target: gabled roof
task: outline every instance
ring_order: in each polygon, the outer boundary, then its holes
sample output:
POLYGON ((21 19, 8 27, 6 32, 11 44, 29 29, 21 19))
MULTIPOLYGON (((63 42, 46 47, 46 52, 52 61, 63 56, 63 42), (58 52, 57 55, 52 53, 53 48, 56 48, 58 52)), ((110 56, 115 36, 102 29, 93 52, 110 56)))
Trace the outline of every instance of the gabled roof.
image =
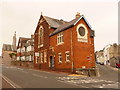
POLYGON ((63 24, 67 22, 66 21, 55 19, 47 16, 43 16, 47 22, 50 26, 50 27, 54 28, 58 28, 59 27, 63 24))
POLYGON ((26 40, 30 40, 31 38, 20 37, 18 38, 22 41, 20 42, 26 42, 26 40))
POLYGON ((52 36, 56 34, 69 28, 76 25, 79 21, 83 18, 90 29, 91 29, 91 26, 90 25, 86 19, 82 14, 81 16, 76 18, 71 21, 64 24, 63 24, 59 27, 51 34, 49 35, 52 36))
POLYGON ((24 46, 25 44, 27 41, 28 40, 32 39, 31 38, 19 37, 19 40, 17 48, 19 47, 19 43, 22 43, 24 46))

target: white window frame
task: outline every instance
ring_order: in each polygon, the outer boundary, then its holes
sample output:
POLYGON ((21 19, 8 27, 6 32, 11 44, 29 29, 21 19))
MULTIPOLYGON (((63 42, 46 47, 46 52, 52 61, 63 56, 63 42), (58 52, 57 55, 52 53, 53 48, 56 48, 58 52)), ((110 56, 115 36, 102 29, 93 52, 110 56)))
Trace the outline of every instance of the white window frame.
POLYGON ((20 61, 20 56, 17 56, 17 61, 20 61))
POLYGON ((43 54, 44 53, 40 52, 40 62, 43 63, 43 54))
POLYGON ((31 59, 31 54, 29 57, 29 61, 33 61, 31 59))
POLYGON ((35 56, 35 62, 37 65, 38 61, 38 56, 35 56))
POLYGON ((31 51, 34 51, 34 47, 32 45, 31 47, 31 51))
POLYGON ((45 50, 44 53, 44 62, 47 63, 47 50, 45 50))
POLYGON ((25 56, 22 56, 21 59, 21 61, 25 61, 25 56))
POLYGON ((28 61, 29 60, 29 56, 26 56, 26 60, 28 61))
POLYGON ((63 33, 64 32, 61 32, 57 34, 57 45, 63 44, 64 42, 63 38, 64 40, 63 33))
POLYGON ((18 54, 20 52, 20 48, 18 48, 17 51, 18 54))
POLYGON ((43 41, 44 41, 44 29, 43 26, 40 26, 38 31, 38 48, 40 48, 43 47, 43 41), (42 43, 41 43, 41 37, 42 37, 43 40, 42 40, 42 43), (42 33, 42 34, 41 34, 42 33), (41 36, 42 35, 42 36, 41 36))
POLYGON ((66 62, 70 62, 70 52, 68 51, 65 52, 66 58, 66 62), (69 61, 68 59, 69 56, 69 61))
POLYGON ((77 36, 78 42, 88 42, 88 37, 87 34, 88 36, 88 31, 85 25, 83 24, 79 24, 76 29, 77 29, 77 36), (82 27, 85 29, 85 35, 83 36, 82 37, 79 33, 79 28, 82 27))
POLYGON ((58 57, 59 63, 62 63, 62 53, 58 53, 58 57), (60 61, 60 59, 61 59, 61 60, 60 61))
POLYGON ((22 47, 21 50, 21 52, 25 52, 25 47, 22 47))

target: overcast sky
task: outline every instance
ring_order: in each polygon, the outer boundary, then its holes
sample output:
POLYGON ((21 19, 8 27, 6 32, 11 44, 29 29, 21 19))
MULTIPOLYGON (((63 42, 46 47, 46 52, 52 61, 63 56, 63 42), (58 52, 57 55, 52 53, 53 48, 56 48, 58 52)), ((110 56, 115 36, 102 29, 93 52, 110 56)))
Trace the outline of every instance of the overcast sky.
POLYGON ((118 42, 118 1, 120 0, 1 0, 0 3, 0 53, 1 55, 1 50, 3 43, 10 44, 12 44, 12 37, 15 31, 16 31, 17 35, 17 39, 18 41, 19 37, 30 37, 30 35, 34 33, 35 30, 42 11, 42 13, 43 15, 51 17, 58 19, 62 19, 68 21, 69 21, 75 18, 76 13, 79 12, 84 15, 89 23, 92 27, 93 30, 95 30, 95 50, 99 50, 104 48, 106 45, 116 43, 118 42))

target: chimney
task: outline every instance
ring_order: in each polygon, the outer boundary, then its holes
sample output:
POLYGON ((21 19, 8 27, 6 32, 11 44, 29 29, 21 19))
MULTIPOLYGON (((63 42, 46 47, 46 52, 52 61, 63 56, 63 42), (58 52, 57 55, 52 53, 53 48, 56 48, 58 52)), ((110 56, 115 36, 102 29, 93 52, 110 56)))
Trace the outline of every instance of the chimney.
POLYGON ((77 11, 76 18, 80 17, 80 13, 78 12, 77 11))
POLYGON ((34 39, 34 35, 31 35, 31 39, 34 39))

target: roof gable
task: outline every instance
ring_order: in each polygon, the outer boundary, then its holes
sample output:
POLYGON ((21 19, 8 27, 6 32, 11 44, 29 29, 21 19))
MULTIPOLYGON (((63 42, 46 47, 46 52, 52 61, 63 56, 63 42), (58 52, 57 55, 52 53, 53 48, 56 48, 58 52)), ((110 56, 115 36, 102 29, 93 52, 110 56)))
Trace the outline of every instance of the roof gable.
POLYGON ((19 43, 23 43, 23 44, 27 42, 27 40, 31 40, 31 38, 19 37, 18 45, 17 48, 21 47, 19 45, 19 43))
POLYGON ((83 18, 86 23, 91 30, 92 28, 90 24, 89 24, 87 20, 84 16, 85 15, 80 15, 82 16, 78 18, 78 20, 73 24, 75 25, 83 18))
POLYGON ((46 16, 41 15, 37 25, 36 29, 34 33, 36 33, 38 28, 39 28, 39 24, 42 18, 43 19, 44 19, 51 28, 56 29, 62 25, 63 24, 68 22, 61 19, 62 20, 60 20, 46 16))
POLYGON ((63 21, 56 19, 46 16, 43 16, 46 21, 49 25, 49 26, 53 28, 57 28, 61 26, 63 23, 64 25, 64 21, 63 21))

